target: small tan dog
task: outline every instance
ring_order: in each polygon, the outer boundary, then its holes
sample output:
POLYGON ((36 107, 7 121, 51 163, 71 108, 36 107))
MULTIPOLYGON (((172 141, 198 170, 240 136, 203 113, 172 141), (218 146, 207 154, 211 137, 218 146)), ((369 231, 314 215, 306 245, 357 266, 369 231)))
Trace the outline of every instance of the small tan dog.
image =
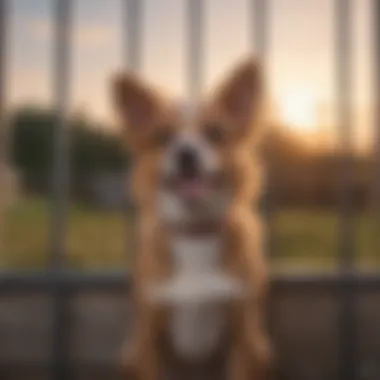
POLYGON ((260 135, 265 94, 261 70, 253 59, 239 65, 205 101, 182 110, 164 99, 134 76, 126 74, 117 75, 112 86, 113 102, 124 126, 127 140, 134 157, 132 184, 134 197, 138 207, 138 250, 135 265, 132 269, 136 315, 132 339, 125 354, 129 368, 139 380, 161 380, 166 363, 181 363, 190 367, 210 362, 223 352, 228 380, 260 380, 268 377, 270 349, 262 322, 267 284, 267 274, 261 246, 261 222, 255 207, 260 189, 260 165, 255 155, 255 147, 260 135))

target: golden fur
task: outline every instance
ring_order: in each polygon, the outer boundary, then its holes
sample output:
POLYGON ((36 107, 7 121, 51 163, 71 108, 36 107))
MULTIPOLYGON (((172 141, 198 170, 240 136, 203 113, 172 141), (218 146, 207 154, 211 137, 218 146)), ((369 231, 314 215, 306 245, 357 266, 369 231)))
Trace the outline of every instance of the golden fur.
MULTIPOLYGON (((264 308, 267 286, 267 274, 261 246, 262 235, 260 218, 255 208, 260 190, 260 164, 255 154, 254 146, 259 138, 262 121, 261 117, 265 98, 261 70, 254 61, 249 60, 238 67, 203 104, 197 115, 197 133, 204 133, 203 128, 213 122, 224 126, 222 143, 215 147, 224 161, 224 173, 233 187, 234 196, 224 220, 223 235, 225 250, 224 254, 226 270, 243 280, 252 291, 249 298, 234 303, 229 307, 230 325, 233 340, 229 350, 227 367, 229 380, 266 379, 268 374, 270 351, 263 324, 264 308), (253 88, 251 112, 247 113, 239 104, 248 83, 253 88)), ((167 311, 151 305, 144 300, 144 289, 155 279, 164 278, 171 272, 171 265, 165 240, 169 232, 160 224, 155 212, 155 193, 158 177, 158 166, 162 153, 157 137, 159 133, 173 133, 180 125, 179 115, 157 94, 146 87, 134 76, 122 74, 116 77, 113 86, 114 103, 124 125, 127 139, 134 156, 133 179, 133 190, 138 209, 138 251, 132 272, 134 283, 134 297, 136 316, 132 339, 124 354, 129 368, 133 368, 138 380, 159 380, 166 353, 161 345, 167 328, 167 311)))

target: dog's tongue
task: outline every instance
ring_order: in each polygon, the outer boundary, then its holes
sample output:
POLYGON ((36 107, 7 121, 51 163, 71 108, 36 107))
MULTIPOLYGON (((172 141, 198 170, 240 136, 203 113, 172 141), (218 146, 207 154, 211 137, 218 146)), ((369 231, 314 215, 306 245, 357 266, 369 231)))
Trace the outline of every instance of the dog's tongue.
POLYGON ((187 199, 192 200, 199 199, 203 197, 205 192, 205 188, 201 180, 185 180, 180 183, 179 188, 180 193, 181 192, 182 196, 186 198, 187 199))

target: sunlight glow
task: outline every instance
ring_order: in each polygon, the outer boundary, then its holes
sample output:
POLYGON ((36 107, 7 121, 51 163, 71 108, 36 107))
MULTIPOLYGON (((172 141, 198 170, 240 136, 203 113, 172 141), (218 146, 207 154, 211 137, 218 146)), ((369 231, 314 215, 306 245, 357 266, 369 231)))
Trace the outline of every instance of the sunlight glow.
POLYGON ((288 126, 301 132, 313 132, 317 126, 316 106, 316 102, 311 92, 304 90, 302 91, 298 90, 296 91, 289 91, 280 101, 281 116, 283 120, 288 126))

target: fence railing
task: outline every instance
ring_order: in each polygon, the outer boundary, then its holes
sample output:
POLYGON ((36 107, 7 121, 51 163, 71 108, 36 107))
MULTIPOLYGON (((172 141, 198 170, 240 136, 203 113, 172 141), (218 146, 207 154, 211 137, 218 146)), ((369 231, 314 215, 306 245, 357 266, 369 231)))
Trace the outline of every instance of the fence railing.
MULTIPOLYGON (((73 0, 55 0, 54 17, 55 21, 54 88, 54 100, 58 117, 55 144, 54 172, 51 233, 51 266, 45 273, 0 272, 0 291, 33 291, 47 288, 55 295, 54 312, 54 326, 52 338, 54 379, 68 379, 67 366, 67 332, 69 328, 67 314, 67 299, 74 289, 113 289, 128 286, 129 280, 122 271, 115 273, 75 273, 65 266, 69 172, 69 155, 70 137, 66 121, 68 108, 70 48, 70 34, 73 0)), ((356 341, 355 296, 358 291, 369 288, 380 289, 380 276, 358 274, 354 269, 354 227, 352 218, 353 202, 350 191, 352 183, 352 128, 351 105, 353 88, 350 73, 352 54, 350 33, 352 28, 352 0, 333 0, 335 8, 335 57, 336 99, 338 103, 339 125, 342 159, 342 175, 339 182, 341 204, 340 211, 339 248, 341 268, 337 273, 308 275, 273 275, 273 288, 279 290, 294 286, 302 289, 327 288, 336 291, 340 306, 340 380, 354 380, 358 378, 356 364, 356 341)), ((192 99, 198 96, 203 79, 203 60, 204 4, 206 0, 187 0, 187 83, 188 95, 192 99)), ((126 68, 137 72, 141 66, 142 20, 144 0, 125 0, 123 4, 125 39, 121 42, 126 68)), ((268 62, 269 29, 268 25, 270 9, 274 2, 267 0, 251 0, 251 46, 264 62, 268 62)), ((0 0, 0 169, 6 158, 5 87, 6 80, 7 0, 0 0)), ((379 2, 373 0, 375 45, 374 63, 379 64, 379 2)), ((378 105, 379 77, 376 71, 375 89, 376 101, 378 105)), ((273 207, 269 207, 268 225, 272 224, 273 207)), ((377 193, 380 194, 380 175, 377 179, 377 193)), ((376 107, 376 124, 380 121, 378 114, 380 107, 376 107)), ((377 138, 377 151, 380 158, 380 139, 377 138)), ((0 216, 4 214, 4 206, 0 205, 0 216)), ((379 160, 377 174, 380 169, 379 160)), ((269 237, 269 251, 271 246, 269 237)), ((268 198, 273 202, 273 197, 268 198)))

